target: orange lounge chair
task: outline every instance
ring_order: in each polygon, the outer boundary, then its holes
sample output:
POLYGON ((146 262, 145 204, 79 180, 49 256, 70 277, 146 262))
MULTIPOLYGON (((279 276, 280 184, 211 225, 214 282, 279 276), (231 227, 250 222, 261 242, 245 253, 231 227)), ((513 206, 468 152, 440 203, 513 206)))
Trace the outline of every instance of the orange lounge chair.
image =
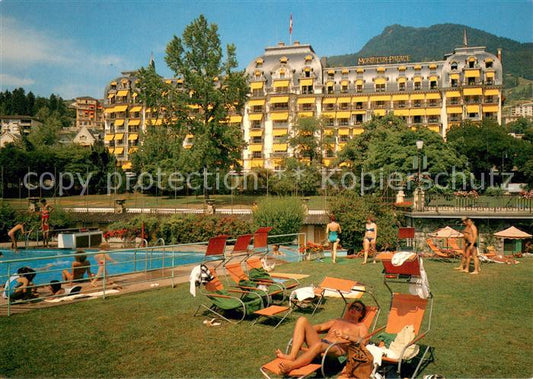
MULTIPOLYGON (((334 347, 343 343, 339 342, 330 344, 323 354, 314 361, 321 363, 312 363, 300 368, 293 370, 284 376, 302 378, 310 376, 319 369, 321 370, 322 377, 327 377, 331 370, 331 365, 335 366, 340 371, 345 362, 339 362, 339 356, 331 354, 329 353, 334 347), (338 360, 336 364, 331 363, 331 359, 338 360)), ((278 376, 283 376, 278 365, 283 361, 279 357, 260 367, 261 373, 267 378, 271 379, 271 374, 278 376)), ((366 313, 365 317, 362 321, 367 327, 369 331, 373 330, 380 310, 379 307, 370 306, 366 306, 366 313)), ((285 353, 288 354, 292 345, 292 338, 287 344, 285 353)))
MULTIPOLYGON (((299 280, 290 274, 285 275, 281 274, 276 275, 269 272, 270 277, 272 281, 278 280, 282 283, 285 289, 291 289, 297 287, 299 284, 299 280)), ((247 258, 245 261, 244 260, 248 274, 250 274, 250 270, 254 269, 260 270, 264 269, 262 263, 262 258, 256 257, 247 258)), ((298 274, 295 275, 298 276, 298 274)))
POLYGON ((452 250, 454 250, 455 254, 458 256, 460 256, 464 254, 464 250, 460 247, 457 241, 457 239, 453 238, 449 238, 448 241, 448 245, 451 246, 452 250))
POLYGON ((209 241, 206 250, 204 258, 203 263, 211 262, 220 261, 220 263, 214 267, 216 268, 225 262, 226 258, 225 256, 226 242, 229 237, 228 235, 218 235, 220 236, 212 237, 209 241))
POLYGON ((398 231, 398 235, 397 235, 399 243, 398 246, 398 250, 403 250, 407 249, 411 251, 415 249, 414 242, 415 244, 415 228, 413 227, 399 227, 398 231), (405 240, 405 246, 402 246, 401 242, 405 240))
POLYGON ((425 239, 427 244, 436 259, 437 258, 448 259, 455 258, 457 255, 455 251, 451 249, 441 249, 436 246, 431 238, 425 239))
POLYGON ((260 227, 255 231, 253 238, 253 253, 250 255, 258 255, 262 257, 268 254, 268 234, 272 229, 272 227, 260 227))
POLYGON ((243 256, 244 260, 248 256, 249 250, 249 246, 250 246, 253 235, 251 234, 246 234, 238 236, 233 247, 231 254, 232 257, 241 256, 243 256))
MULTIPOLYGON (((382 364, 380 368, 376 368, 377 372, 386 370, 392 366, 396 366, 396 373, 402 377, 406 377, 406 373, 401 373, 402 365, 405 360, 407 349, 411 346, 416 344, 425 337, 430 330, 431 326, 432 304, 432 297, 428 299, 423 299, 415 295, 407 294, 393 293, 390 310, 388 316, 386 325, 378 329, 371 334, 370 338, 382 331, 392 334, 398 334, 406 326, 412 325, 414 328, 415 338, 403 347, 398 359, 389 358, 385 356, 382 357, 382 364), (425 318, 428 314, 426 330, 422 331, 422 324, 425 318)), ((415 378, 419 370, 423 363, 428 362, 432 359, 432 354, 430 346, 419 346, 420 350, 413 359, 419 361, 411 377, 415 378), (430 356, 426 359, 429 352, 430 356)))

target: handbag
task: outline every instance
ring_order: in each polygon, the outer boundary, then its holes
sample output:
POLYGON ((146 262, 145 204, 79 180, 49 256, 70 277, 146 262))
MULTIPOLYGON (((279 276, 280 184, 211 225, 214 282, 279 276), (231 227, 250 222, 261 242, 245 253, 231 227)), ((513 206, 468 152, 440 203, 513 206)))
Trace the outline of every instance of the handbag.
POLYGON ((346 365, 344 373, 349 378, 364 379, 368 379, 372 373, 373 369, 373 356, 364 345, 360 344, 350 344, 348 348, 348 356, 346 365))

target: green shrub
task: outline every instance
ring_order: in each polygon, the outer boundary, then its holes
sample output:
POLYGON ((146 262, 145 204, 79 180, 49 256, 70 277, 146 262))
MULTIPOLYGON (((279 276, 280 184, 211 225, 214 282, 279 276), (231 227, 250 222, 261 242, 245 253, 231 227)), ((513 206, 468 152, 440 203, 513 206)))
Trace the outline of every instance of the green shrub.
POLYGON ((390 249, 395 247, 397 242, 397 218, 392 208, 373 195, 361 196, 352 191, 345 191, 332 198, 329 203, 330 212, 334 215, 341 226, 340 243, 344 248, 352 248, 357 251, 362 249, 362 243, 365 231, 366 218, 370 215, 374 215, 378 229, 377 246, 378 250, 390 249))
POLYGON ((2 203, 0 206, 0 232, 3 240, 7 240, 9 239, 7 235, 8 231, 14 226, 16 225, 17 221, 17 216, 16 212, 10 205, 6 203, 2 203))
MULTIPOLYGON (((291 234, 300 232, 305 216, 305 211, 303 206, 299 201, 294 198, 284 197, 268 197, 259 202, 257 210, 254 211, 253 215, 255 227, 265 227, 269 226, 273 228, 270 235, 291 234)), ((292 241, 294 237, 274 239, 270 242, 287 242, 292 241)))

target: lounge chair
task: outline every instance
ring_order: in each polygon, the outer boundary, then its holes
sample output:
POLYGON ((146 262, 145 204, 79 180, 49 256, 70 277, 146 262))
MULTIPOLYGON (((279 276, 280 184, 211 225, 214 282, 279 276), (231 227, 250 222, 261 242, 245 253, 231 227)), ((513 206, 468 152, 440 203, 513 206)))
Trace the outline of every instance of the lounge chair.
POLYGON ((398 231, 398 235, 397 235, 399 243, 398 246, 398 250, 411 250, 409 251, 415 250, 415 245, 414 247, 415 239, 415 228, 413 227, 399 227, 398 231), (402 241, 405 241, 405 245, 403 247, 402 245, 402 241))
POLYGON ((448 245, 450 246, 457 256, 460 256, 464 254, 464 251, 459 245, 456 238, 450 238, 446 241, 448 241, 448 245))
MULTIPOLYGON (((328 346, 325 352, 315 359, 312 363, 300 368, 293 370, 284 376, 288 377, 293 377, 302 378, 310 376, 320 369, 322 377, 328 377, 328 374, 337 373, 341 370, 346 361, 346 357, 333 354, 332 348, 342 343, 333 343, 328 346)), ((261 372, 266 378, 271 378, 272 375, 279 376, 283 376, 279 368, 279 364, 282 360, 277 358, 259 368, 261 372)), ((366 313, 365 317, 362 321, 370 332, 375 325, 379 311, 379 307, 371 306, 366 306, 366 313)), ((288 354, 292 345, 292 338, 288 343, 286 347, 285 353, 288 354)))
POLYGON ((266 289, 268 304, 271 304, 273 296, 281 295, 281 303, 286 297, 286 290, 282 283, 276 282, 266 277, 263 279, 252 279, 246 274, 242 268, 242 262, 232 262, 231 260, 224 263, 224 269, 225 271, 238 287, 244 290, 254 290, 260 286, 266 289))
POLYGON ((258 256, 262 257, 268 255, 268 234, 272 229, 272 227, 259 227, 255 232, 253 238, 253 252, 250 256, 258 256))
POLYGON ((231 253, 229 254, 233 258, 235 258, 240 256, 244 259, 243 260, 247 258, 249 254, 249 249, 253 235, 251 234, 245 234, 237 237, 231 253))
POLYGON ((263 296, 258 291, 248 291, 236 288, 226 288, 219 279, 214 269, 210 268, 213 279, 205 284, 202 293, 206 298, 210 300, 211 304, 200 304, 194 315, 198 314, 199 310, 203 308, 221 318, 233 324, 233 321, 221 314, 224 312, 237 312, 241 314, 241 318, 236 323, 240 322, 248 315, 264 307, 263 300, 263 296))
MULTIPOLYGON (((274 281, 281 282, 286 290, 294 288, 298 286, 299 282, 297 278, 290 274, 282 275, 284 274, 278 274, 267 273, 264 269, 262 262, 264 258, 254 257, 248 257, 245 261, 246 270, 249 276, 253 276, 254 271, 258 270, 266 276, 268 274, 268 279, 274 281)), ((295 275, 298 276, 298 274, 295 275)))
POLYGON ((215 267, 216 268, 224 263, 226 259, 225 254, 226 242, 229 237, 228 235, 218 235, 220 236, 212 237, 209 241, 206 250, 204 258, 203 263, 213 262, 220 261, 215 267))
POLYGON ((446 259, 451 259, 456 257, 457 253, 452 249, 442 249, 437 247, 431 238, 427 238, 426 242, 432 253, 435 258, 446 259))

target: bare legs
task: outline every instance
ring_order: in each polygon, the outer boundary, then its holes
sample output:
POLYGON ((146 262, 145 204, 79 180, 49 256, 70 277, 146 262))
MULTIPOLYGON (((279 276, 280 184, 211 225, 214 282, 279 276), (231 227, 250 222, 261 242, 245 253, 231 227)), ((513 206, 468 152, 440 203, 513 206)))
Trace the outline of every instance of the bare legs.
POLYGON ((314 328, 305 317, 300 317, 297 321, 294 329, 292 346, 289 354, 284 354, 278 349, 276 352, 277 357, 286 360, 279 364, 282 372, 287 373, 296 368, 302 367, 310 363, 323 349, 322 343, 319 335, 314 328), (302 355, 298 356, 298 354, 305 342, 308 348, 302 355))
POLYGON ((339 243, 339 239, 336 240, 336 241, 332 243, 332 254, 331 252, 332 262, 335 263, 336 263, 336 259, 337 249, 339 243))
POLYGON ((473 257, 474 267, 474 271, 470 274, 478 274, 480 270, 480 263, 479 261, 477 247, 473 246, 468 246, 470 247, 465 248, 463 258, 462 256, 460 266, 453 269, 468 273, 470 267, 470 263, 473 257))
MULTIPOLYGON (((362 264, 366 264, 368 259, 369 251, 371 251, 375 253, 376 249, 376 246, 375 239, 372 239, 372 241, 369 241, 369 239, 365 237, 363 241, 364 257, 362 264)), ((373 263, 375 263, 375 254, 374 256, 373 263)))

